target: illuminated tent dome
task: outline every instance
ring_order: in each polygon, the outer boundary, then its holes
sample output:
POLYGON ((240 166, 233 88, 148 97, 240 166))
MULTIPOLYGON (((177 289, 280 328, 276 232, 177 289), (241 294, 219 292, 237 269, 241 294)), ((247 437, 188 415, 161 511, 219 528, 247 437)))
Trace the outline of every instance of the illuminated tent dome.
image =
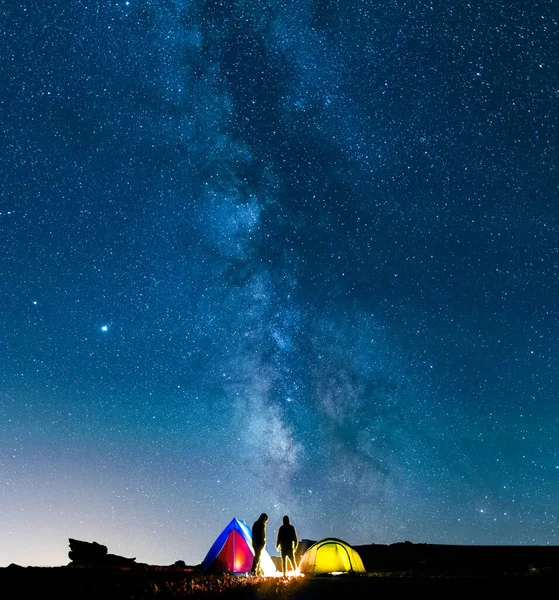
MULTIPOLYGON (((252 544, 252 530, 242 521, 234 517, 217 538, 203 561, 202 566, 205 571, 224 573, 246 573, 251 571, 254 555, 252 544)), ((264 549, 261 555, 261 565, 264 575, 270 575, 276 572, 275 566, 268 552, 264 549)))
POLYGON ((305 551, 300 560, 299 569, 301 573, 309 575, 314 575, 334 573, 366 573, 361 557, 354 549, 342 540, 334 538, 326 538, 313 544, 305 551))

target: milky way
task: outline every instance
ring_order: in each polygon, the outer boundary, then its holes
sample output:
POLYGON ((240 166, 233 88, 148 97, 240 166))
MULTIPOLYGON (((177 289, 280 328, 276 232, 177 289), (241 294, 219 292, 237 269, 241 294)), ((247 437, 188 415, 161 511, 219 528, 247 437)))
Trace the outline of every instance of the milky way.
POLYGON ((372 0, 103 1, 54 0, 43 7, 29 0, 2 9, 0 269, 1 282, 0 391, 0 564, 55 565, 68 563, 68 537, 106 544, 110 552, 153 564, 200 563, 216 537, 234 516, 250 524, 265 510, 271 539, 287 513, 302 538, 339 537, 351 543, 558 544, 556 501, 559 496, 559 392, 558 175, 559 31, 554 2, 462 2, 372 0))

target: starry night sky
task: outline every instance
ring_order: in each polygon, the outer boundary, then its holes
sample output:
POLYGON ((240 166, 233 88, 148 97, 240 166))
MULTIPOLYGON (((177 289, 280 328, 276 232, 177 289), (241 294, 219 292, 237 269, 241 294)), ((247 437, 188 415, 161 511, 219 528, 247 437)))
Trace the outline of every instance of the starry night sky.
POLYGON ((559 175, 559 17, 557 2, 529 0, 291 0, 13 0, 0 7, 1 86, 0 203, 0 565, 67 565, 69 537, 106 544, 110 552, 153 564, 198 563, 233 516, 252 524, 261 512, 268 512, 268 551, 285 513, 303 538, 339 537, 350 543, 559 544, 557 501, 559 494, 559 175))

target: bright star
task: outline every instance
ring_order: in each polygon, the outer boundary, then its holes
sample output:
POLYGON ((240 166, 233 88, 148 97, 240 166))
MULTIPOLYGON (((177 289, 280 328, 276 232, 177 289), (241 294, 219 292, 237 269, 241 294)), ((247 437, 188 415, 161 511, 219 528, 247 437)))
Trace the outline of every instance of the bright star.
POLYGON ((101 325, 101 329, 103 332, 107 332, 109 328, 108 327, 107 325, 103 325, 102 327, 101 325))

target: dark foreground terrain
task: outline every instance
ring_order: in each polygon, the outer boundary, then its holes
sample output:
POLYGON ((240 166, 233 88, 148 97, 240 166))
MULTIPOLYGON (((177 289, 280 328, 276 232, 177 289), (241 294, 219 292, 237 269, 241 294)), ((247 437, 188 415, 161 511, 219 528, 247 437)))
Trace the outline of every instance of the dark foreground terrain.
POLYGON ((462 599, 477 600, 521 597, 527 600, 555 595, 559 582, 559 547, 465 547, 402 543, 389 545, 357 546, 368 574, 359 576, 344 575, 294 578, 256 578, 226 575, 207 575, 199 566, 189 567, 183 563, 165 567, 136 564, 134 559, 124 559, 124 563, 116 566, 110 562, 115 556, 105 554, 105 548, 95 560, 83 565, 75 561, 79 548, 100 552, 99 547, 72 540, 74 550, 69 554, 75 560, 67 566, 55 567, 23 567, 15 565, 0 569, 0 600, 55 598, 59 600, 158 600, 186 598, 237 600, 313 600, 337 597, 341 600, 352 600, 382 598, 414 600, 462 599))
POLYGON ((58 600, 144 600, 188 598, 266 600, 310 600, 334 597, 351 600, 365 598, 446 599, 474 599, 520 597, 526 598, 547 597, 551 588, 555 594, 559 580, 558 575, 537 573, 522 575, 486 576, 442 576, 403 574, 299 578, 286 581, 280 578, 254 579, 247 577, 213 576, 168 570, 138 570, 59 567, 7 567, 0 570, 0 596, 3 600, 54 598, 58 600))

